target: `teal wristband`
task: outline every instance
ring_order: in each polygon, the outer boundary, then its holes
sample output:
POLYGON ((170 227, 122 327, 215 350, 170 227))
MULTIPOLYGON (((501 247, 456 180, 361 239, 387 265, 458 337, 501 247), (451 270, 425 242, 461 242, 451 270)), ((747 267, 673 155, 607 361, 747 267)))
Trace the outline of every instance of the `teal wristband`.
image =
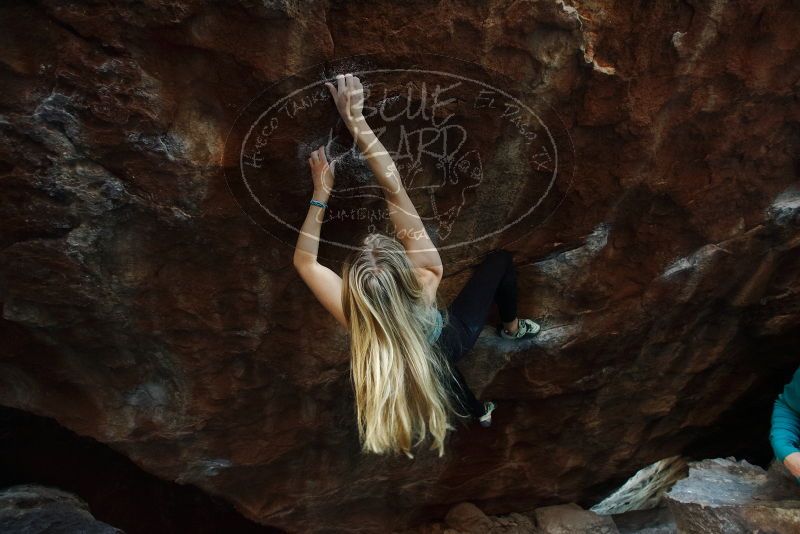
POLYGON ((321 207, 326 210, 327 206, 324 202, 313 199, 310 202, 311 205, 313 205, 321 207))

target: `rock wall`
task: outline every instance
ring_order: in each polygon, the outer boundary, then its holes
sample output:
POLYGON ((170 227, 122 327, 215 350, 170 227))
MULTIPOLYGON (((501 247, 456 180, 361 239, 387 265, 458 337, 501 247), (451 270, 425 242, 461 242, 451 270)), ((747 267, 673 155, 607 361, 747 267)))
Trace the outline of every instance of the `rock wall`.
MULTIPOLYGON (((106 443, 157 476, 196 486, 228 500, 252 520, 293 531, 381 531, 441 517, 455 502, 472 501, 489 514, 504 514, 545 504, 596 499, 644 465, 686 451, 750 398, 772 397, 796 365, 797 329, 800 324, 800 211, 797 84, 800 13, 793 2, 649 2, 635 7, 609 2, 518 1, 411 3, 212 3, 185 1, 130 4, 55 2, 7 3, 0 7, 0 75, 1 291, 0 404, 54 417, 66 427, 106 443), (347 339, 291 269, 292 249, 253 225, 225 184, 225 139, 240 112, 264 86, 316 64, 365 52, 381 52, 387 67, 404 68, 419 51, 452 55, 514 82, 557 112, 574 148, 574 173, 557 206, 526 235, 480 243, 480 252, 500 245, 516 252, 523 314, 541 319, 545 329, 536 341, 517 345, 484 336, 462 367, 478 396, 498 402, 494 426, 458 429, 444 461, 422 450, 415 461, 359 455, 348 373, 347 339)), ((522 156, 500 141, 502 130, 482 128, 487 172, 522 156)), ((289 137, 277 185, 308 178, 296 146, 310 139, 289 137)), ((448 262, 439 298, 448 303, 470 273, 448 262)), ((492 188, 467 201, 477 218, 494 213, 492 188)), ((738 422, 742 428, 763 428, 764 410, 738 422)), ((522 206, 531 201, 524 190, 515 197, 522 206)), ((468 238, 470 223, 457 227, 468 238)))

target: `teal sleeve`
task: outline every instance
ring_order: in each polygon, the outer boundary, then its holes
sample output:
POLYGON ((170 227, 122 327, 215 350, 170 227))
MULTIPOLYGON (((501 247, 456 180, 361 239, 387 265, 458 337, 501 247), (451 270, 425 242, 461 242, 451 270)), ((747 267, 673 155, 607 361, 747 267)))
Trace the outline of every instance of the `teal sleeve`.
POLYGON ((783 394, 780 394, 774 404, 771 421, 770 440, 776 458, 781 462, 790 454, 794 452, 800 452, 798 445, 800 442, 800 414, 791 408, 783 399, 783 394))

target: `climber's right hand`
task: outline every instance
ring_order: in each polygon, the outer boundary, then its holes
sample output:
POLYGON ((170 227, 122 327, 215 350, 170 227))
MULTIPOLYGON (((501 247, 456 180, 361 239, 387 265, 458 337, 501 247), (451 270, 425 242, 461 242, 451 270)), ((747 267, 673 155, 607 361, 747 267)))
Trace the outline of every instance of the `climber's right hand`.
POLYGON ((351 73, 337 75, 337 87, 335 87, 329 82, 324 82, 331 94, 335 104, 341 116, 348 128, 351 128, 364 119, 363 114, 364 93, 363 86, 358 77, 353 76, 351 73))

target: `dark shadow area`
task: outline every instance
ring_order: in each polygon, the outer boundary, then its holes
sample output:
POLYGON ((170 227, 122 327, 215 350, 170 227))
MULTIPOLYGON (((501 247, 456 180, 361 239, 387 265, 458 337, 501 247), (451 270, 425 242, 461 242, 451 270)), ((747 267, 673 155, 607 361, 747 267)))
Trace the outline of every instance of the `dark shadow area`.
POLYGON ((7 407, 0 407, 0 483, 3 487, 23 483, 32 483, 57 487, 75 494, 87 502, 94 517, 131 534, 144 533, 215 533, 220 532, 251 533, 282 533, 279 529, 261 526, 241 516, 231 504, 207 494, 193 486, 164 481, 142 470, 123 455, 90 438, 77 435, 61 426, 55 420, 7 407))
MULTIPOLYGON (((746 338, 748 358, 740 368, 743 379, 752 374, 759 373, 760 379, 743 397, 721 414, 715 424, 704 431, 703 437, 695 441, 684 453, 692 460, 732 456, 767 469, 774 456, 769 437, 773 407, 778 396, 790 381, 798 365, 796 354, 796 340, 794 334, 753 338, 746 338)), ((757 309, 748 315, 747 332, 758 328, 758 321, 769 320, 760 316, 757 309)), ((765 317, 779 315, 774 310, 770 310, 765 317)))
POLYGON ((732 456, 739 460, 745 460, 766 470, 774 455, 769 440, 770 425, 772 409, 775 399, 791 376, 772 381, 776 393, 760 390, 752 393, 742 400, 733 408, 725 412, 717 423, 712 427, 686 451, 686 456, 692 460, 732 456))

